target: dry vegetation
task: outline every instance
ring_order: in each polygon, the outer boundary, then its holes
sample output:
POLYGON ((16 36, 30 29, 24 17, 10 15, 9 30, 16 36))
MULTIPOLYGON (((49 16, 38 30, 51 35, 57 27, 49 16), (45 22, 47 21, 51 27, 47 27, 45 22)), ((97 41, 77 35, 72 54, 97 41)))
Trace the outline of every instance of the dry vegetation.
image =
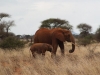
POLYGON ((59 47, 57 53, 57 57, 54 59, 53 60, 50 56, 50 53, 48 52, 46 52, 46 54, 45 58, 39 57, 38 55, 37 59, 35 59, 32 57, 30 57, 31 52, 29 52, 29 47, 27 47, 19 51, 13 51, 9 52, 9 51, 4 52, 4 50, 0 49, 0 75, 99 75, 100 73, 100 44, 93 44, 86 47, 80 46, 76 46, 76 48, 75 52, 71 54, 67 52, 71 49, 71 45, 70 44, 66 44, 67 46, 65 48, 65 57, 61 57, 59 47))

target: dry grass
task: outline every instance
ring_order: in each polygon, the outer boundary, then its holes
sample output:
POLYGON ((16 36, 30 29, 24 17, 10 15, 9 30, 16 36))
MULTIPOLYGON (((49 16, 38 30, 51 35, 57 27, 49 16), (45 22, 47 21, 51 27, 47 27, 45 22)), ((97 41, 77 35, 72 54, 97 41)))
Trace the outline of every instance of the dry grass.
POLYGON ((75 52, 71 54, 69 53, 68 52, 71 47, 70 44, 67 44, 66 48, 65 46, 65 57, 61 57, 60 51, 58 47, 57 56, 55 59, 53 59, 50 57, 50 53, 48 52, 46 52, 46 54, 45 58, 40 57, 40 56, 35 59, 32 57, 30 57, 29 47, 24 48, 22 51, 16 51, 8 52, 10 51, 4 52, 1 48, 0 51, 0 75, 99 75, 100 73, 100 44, 96 45, 97 44, 93 44, 91 45, 86 47, 80 46, 78 47, 77 45, 75 52))

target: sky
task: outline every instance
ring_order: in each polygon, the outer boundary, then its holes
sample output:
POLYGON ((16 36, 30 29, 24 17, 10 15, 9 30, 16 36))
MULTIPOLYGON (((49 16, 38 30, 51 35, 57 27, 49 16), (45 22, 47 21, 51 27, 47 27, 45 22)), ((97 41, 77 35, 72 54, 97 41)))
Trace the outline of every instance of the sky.
POLYGON ((30 35, 34 35, 34 33, 39 29, 39 25, 40 27, 42 21, 50 18, 58 18, 64 20, 69 21, 69 25, 70 23, 73 27, 73 31, 76 33, 79 33, 79 29, 77 29, 77 26, 82 23, 85 23, 91 26, 92 27, 92 31, 90 32, 94 33, 100 25, 100 0, 0 0, 0 13, 6 13, 12 16, 9 18, 4 18, 1 20, 8 20, 6 21, 11 20, 9 21, 14 20, 15 24, 16 25, 10 28, 10 32, 12 32, 17 35, 25 35, 23 34, 30 35))

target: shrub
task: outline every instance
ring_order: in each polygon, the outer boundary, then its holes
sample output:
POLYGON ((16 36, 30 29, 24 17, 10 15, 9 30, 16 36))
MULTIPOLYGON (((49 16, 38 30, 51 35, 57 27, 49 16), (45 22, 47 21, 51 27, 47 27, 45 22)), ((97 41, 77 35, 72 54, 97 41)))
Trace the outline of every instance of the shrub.
POLYGON ((100 27, 96 30, 95 34, 95 38, 97 42, 100 42, 100 27))
POLYGON ((24 41, 20 41, 20 40, 14 37, 9 37, 5 38, 0 44, 0 47, 3 49, 10 49, 8 50, 14 49, 23 48, 25 44, 25 42, 24 41))
POLYGON ((91 35, 88 35, 83 38, 79 38, 78 43, 78 44, 86 46, 86 45, 91 44, 93 39, 91 35))
POLYGON ((34 45, 33 44, 33 43, 29 43, 28 46, 34 45))

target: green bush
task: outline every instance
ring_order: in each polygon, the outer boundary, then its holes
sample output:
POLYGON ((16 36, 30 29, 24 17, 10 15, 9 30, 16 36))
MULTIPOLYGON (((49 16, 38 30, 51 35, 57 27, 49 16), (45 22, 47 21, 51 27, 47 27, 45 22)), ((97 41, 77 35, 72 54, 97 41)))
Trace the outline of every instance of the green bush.
POLYGON ((82 38, 81 37, 78 41, 78 44, 86 46, 86 45, 91 44, 93 39, 91 35, 87 35, 89 36, 86 36, 82 38))
POLYGON ((0 48, 5 49, 9 49, 9 50, 13 49, 17 49, 22 48, 24 47, 25 43, 24 41, 20 41, 20 40, 14 37, 8 37, 4 39, 0 44, 0 48))

